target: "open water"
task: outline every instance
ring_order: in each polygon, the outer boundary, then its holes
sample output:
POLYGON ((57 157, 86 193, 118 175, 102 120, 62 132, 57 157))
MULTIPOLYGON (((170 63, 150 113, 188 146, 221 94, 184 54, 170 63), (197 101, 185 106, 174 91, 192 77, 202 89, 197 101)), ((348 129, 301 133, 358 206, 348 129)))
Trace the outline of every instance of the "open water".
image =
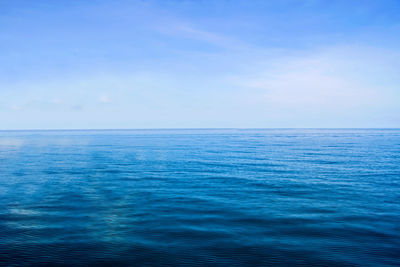
POLYGON ((245 129, 205 130, 183 129, 177 130, 34 131, 0 131, 0 265, 69 265, 202 266, 266 266, 270 265, 379 266, 400 265, 400 129, 245 129))

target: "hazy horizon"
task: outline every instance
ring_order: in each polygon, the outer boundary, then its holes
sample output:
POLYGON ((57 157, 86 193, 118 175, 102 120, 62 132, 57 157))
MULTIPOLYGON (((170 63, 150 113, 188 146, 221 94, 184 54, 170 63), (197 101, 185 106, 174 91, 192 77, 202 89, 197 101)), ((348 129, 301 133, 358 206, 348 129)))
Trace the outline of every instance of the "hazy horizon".
POLYGON ((21 129, 0 129, 0 131, 125 131, 148 130, 183 130, 399 130, 400 128, 392 127, 360 127, 356 128, 346 127, 277 127, 273 128, 247 127, 236 127, 214 128, 207 127, 195 128, 186 128, 180 127, 182 128, 43 128, 21 129))

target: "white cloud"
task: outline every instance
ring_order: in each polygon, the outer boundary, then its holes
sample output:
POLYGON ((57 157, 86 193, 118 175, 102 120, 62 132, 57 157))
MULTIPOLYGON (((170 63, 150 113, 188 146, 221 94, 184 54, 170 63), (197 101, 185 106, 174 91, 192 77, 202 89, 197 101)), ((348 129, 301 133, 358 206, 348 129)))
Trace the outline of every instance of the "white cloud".
POLYGON ((49 102, 52 104, 57 104, 57 105, 62 103, 63 101, 59 98, 52 98, 49 102))
POLYGON ((249 48, 249 44, 245 43, 238 39, 228 35, 211 31, 205 30, 197 27, 189 23, 183 21, 179 21, 175 22, 168 21, 163 25, 158 27, 156 30, 163 34, 200 41, 216 46, 227 49, 244 49, 249 48))
POLYGON ((110 97, 106 95, 101 95, 98 100, 99 102, 104 104, 111 103, 112 101, 110 97))
POLYGON ((386 61, 390 58, 386 55, 382 55, 378 58, 374 58, 379 53, 373 52, 366 48, 360 48, 348 47, 346 48, 332 48, 296 57, 284 57, 276 61, 262 70, 254 69, 252 74, 242 75, 231 77, 233 84, 240 87, 247 88, 251 95, 255 96, 255 101, 264 103, 274 108, 288 107, 294 110, 300 107, 310 109, 335 110, 340 111, 344 108, 380 106, 381 103, 393 103, 392 98, 399 98, 392 86, 382 84, 389 79, 396 79, 394 73, 390 74, 396 66, 386 61), (372 77, 369 73, 375 73, 372 77))
POLYGON ((20 105, 11 105, 10 108, 15 111, 19 111, 23 109, 24 108, 20 105))

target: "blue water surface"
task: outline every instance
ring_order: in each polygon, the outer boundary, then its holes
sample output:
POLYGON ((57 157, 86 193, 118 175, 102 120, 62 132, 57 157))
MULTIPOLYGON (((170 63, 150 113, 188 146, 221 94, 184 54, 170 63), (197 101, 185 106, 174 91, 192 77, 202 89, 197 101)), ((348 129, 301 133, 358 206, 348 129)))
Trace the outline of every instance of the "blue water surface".
POLYGON ((96 265, 100 264, 146 266, 250 266, 287 265, 389 266, 400 265, 400 129, 295 129, 241 130, 237 129, 215 130, 181 130, 36 131, 0 131, 0 265, 96 265))

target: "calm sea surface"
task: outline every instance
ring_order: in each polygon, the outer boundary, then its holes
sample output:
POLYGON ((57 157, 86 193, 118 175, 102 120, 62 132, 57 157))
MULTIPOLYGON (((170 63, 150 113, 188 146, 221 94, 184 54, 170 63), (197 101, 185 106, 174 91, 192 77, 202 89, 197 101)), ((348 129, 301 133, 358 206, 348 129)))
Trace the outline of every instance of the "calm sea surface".
POLYGON ((33 265, 46 264, 71 265, 94 265, 99 264, 149 266, 176 265, 180 266, 307 265, 391 266, 400 264, 400 130, 322 129, 270 130, 141 130, 69 131, 0 131, 0 265, 33 265))

